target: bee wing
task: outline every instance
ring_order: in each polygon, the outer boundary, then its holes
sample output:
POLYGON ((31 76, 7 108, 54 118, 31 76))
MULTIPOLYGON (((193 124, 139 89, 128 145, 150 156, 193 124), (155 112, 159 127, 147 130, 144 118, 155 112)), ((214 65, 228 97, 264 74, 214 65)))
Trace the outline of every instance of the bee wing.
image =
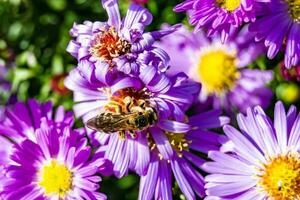
POLYGON ((93 130, 99 131, 98 130, 97 121, 97 117, 92 117, 94 118, 89 119, 86 123, 85 125, 89 128, 93 130))
POLYGON ((90 119, 86 124, 88 128, 99 131, 109 132, 113 132, 123 130, 129 130, 135 127, 134 126, 133 124, 131 127, 131 125, 127 123, 129 119, 135 118, 137 114, 137 113, 122 114, 110 113, 104 113, 90 119))
POLYGON ((97 117, 98 121, 104 124, 112 124, 117 122, 123 119, 124 119, 124 115, 112 113, 108 113, 104 115, 100 115, 97 117))
POLYGON ((86 124, 88 128, 95 130, 103 131, 102 130, 103 128, 111 126, 114 123, 118 122, 118 121, 123 119, 122 115, 113 113, 100 113, 100 114, 88 120, 86 124))
POLYGON ((112 122, 111 126, 114 127, 119 130, 132 130, 136 128, 135 124, 131 123, 129 122, 131 122, 137 117, 138 113, 130 113, 122 115, 122 118, 117 120, 114 120, 114 122, 112 122))

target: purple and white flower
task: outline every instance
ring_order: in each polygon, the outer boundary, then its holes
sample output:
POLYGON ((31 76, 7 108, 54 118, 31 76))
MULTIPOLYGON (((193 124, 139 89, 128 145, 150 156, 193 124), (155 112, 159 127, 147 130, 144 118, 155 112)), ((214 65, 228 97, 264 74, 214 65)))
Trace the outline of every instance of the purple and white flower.
MULTIPOLYGON (((117 112, 111 108, 111 103, 124 104, 124 100, 129 97, 133 100, 134 104, 140 100, 145 101, 148 107, 154 109, 157 114, 157 120, 155 124, 145 130, 135 130, 136 137, 132 138, 128 131, 125 134, 125 140, 120 138, 118 134, 112 133, 110 134, 92 131, 89 136, 97 138, 91 142, 98 143, 108 146, 105 152, 105 157, 113 163, 116 176, 122 177, 131 169, 140 174, 145 174, 147 170, 150 159, 150 150, 148 144, 148 135, 151 135, 159 143, 162 137, 165 137, 161 129, 168 131, 174 131, 179 132, 187 130, 191 127, 184 123, 185 117, 185 112, 193 102, 198 93, 200 88, 198 84, 189 81, 183 73, 170 77, 164 74, 159 74, 154 66, 142 66, 139 78, 130 77, 123 74, 114 72, 109 69, 109 64, 102 62, 102 67, 89 67, 90 71, 86 70, 87 61, 82 61, 79 66, 71 71, 65 82, 66 86, 74 92, 74 111, 76 116, 83 118, 84 123, 93 118, 101 113, 110 112, 117 112)), ((159 148, 167 157, 174 152, 170 151, 170 144, 166 144, 160 143, 159 148)))
POLYGON ((229 143, 231 143, 232 149, 226 153, 221 151, 210 151, 207 155, 213 160, 204 164, 202 168, 210 174, 205 177, 206 184, 205 186, 207 195, 206 199, 253 199, 259 200, 276 199, 299 199, 300 159, 299 158, 300 148, 299 144, 300 134, 300 116, 295 106, 291 106, 286 114, 283 103, 279 102, 275 104, 274 117, 274 121, 268 117, 260 106, 255 107, 247 110, 247 116, 240 114, 237 117, 238 124, 240 131, 229 125, 224 125, 224 132, 229 139, 229 143))
POLYGON ((66 50, 79 61, 85 60, 89 62, 92 67, 99 60, 109 63, 111 68, 115 68, 127 74, 138 74, 142 64, 152 62, 159 70, 164 71, 169 59, 168 55, 160 49, 153 46, 153 43, 160 38, 173 32, 177 29, 178 25, 168 28, 170 29, 150 32, 144 32, 145 27, 151 23, 152 19, 151 13, 140 5, 135 4, 131 4, 124 19, 121 19, 117 0, 102 0, 102 5, 108 14, 108 22, 94 22, 86 21, 82 24, 75 24, 71 30, 70 33, 75 39, 70 42, 66 50))
POLYGON ((269 103, 273 94, 271 90, 265 85, 272 80, 273 74, 271 70, 264 71, 256 69, 245 69, 250 64, 259 56, 263 54, 264 50, 263 44, 254 42, 254 34, 248 32, 248 26, 238 31, 232 31, 228 38, 227 42, 222 45, 220 37, 210 38, 206 37, 204 32, 192 33, 188 31, 188 29, 183 27, 178 31, 162 39, 157 45, 166 51, 169 55, 171 59, 170 68, 166 73, 173 74, 182 71, 186 73, 193 80, 201 83, 202 88, 199 99, 202 103, 209 101, 215 108, 223 107, 226 111, 230 112, 234 109, 245 112, 248 107, 259 105, 265 108, 269 103))

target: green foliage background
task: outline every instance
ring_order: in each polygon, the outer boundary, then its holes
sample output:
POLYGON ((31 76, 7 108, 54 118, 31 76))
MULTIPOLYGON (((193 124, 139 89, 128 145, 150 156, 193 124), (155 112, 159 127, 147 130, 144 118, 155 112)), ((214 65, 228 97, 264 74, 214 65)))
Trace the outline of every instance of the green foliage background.
MULTIPOLYGON (((19 100, 26 100, 29 98, 35 98, 41 101, 52 100, 56 106, 62 103, 66 109, 72 110, 72 94, 61 95, 51 90, 51 81, 52 77, 59 74, 66 73, 75 67, 76 60, 69 55, 65 50, 70 38, 69 31, 74 22, 80 23, 85 20, 96 21, 105 21, 107 16, 101 5, 99 0, 0 0, 0 54, 3 60, 7 59, 5 56, 9 49, 13 52, 15 59, 15 66, 11 69, 7 78, 12 84, 12 88, 10 92, 4 95, 4 105, 11 94, 16 94, 19 100)), ((169 24, 182 23, 187 24, 187 20, 184 13, 176 14, 172 11, 173 7, 183 0, 150 0, 148 4, 144 5, 154 14, 153 22, 148 28, 148 30, 158 29, 162 23, 171 23, 169 24)), ((101 190, 108 195, 109 199, 137 199, 139 179, 135 175, 131 175, 120 180, 112 177, 104 177, 101 186, 101 190)), ((251 68, 272 69, 276 72, 276 78, 270 85, 276 94, 274 100, 279 99, 285 100, 286 93, 288 87, 292 88, 292 92, 299 92, 299 83, 285 82, 279 74, 277 65, 283 56, 278 56, 278 58, 272 61, 262 57, 250 66, 251 68)), ((129 0, 120 0, 121 13, 124 15, 129 4, 129 0)), ((179 192, 175 191, 175 199, 183 199, 179 192)), ((298 100, 286 101, 287 104, 300 102, 298 97, 298 100)))

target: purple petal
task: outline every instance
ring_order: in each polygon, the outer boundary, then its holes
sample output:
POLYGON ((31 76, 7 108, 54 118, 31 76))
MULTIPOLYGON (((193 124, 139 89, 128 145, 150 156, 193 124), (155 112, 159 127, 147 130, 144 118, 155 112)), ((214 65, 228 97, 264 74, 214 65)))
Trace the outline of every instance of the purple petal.
POLYGON ((286 152, 285 151, 287 147, 287 120, 285 110, 283 105, 281 102, 277 102, 275 106, 274 115, 274 127, 276 131, 277 140, 282 152, 286 152))
POLYGON ((143 176, 141 176, 140 183, 139 195, 138 199, 141 200, 145 200, 152 199, 154 195, 154 192, 156 185, 158 177, 159 167, 159 163, 153 155, 151 157, 151 161, 148 170, 147 175, 143 176))
POLYGON ((137 23, 141 23, 144 25, 148 25, 150 24, 152 20, 152 16, 150 12, 146 9, 139 5, 133 4, 131 4, 127 12, 125 19, 124 24, 126 28, 130 29, 132 26, 133 25, 137 23))
POLYGON ((152 127, 154 128, 150 128, 150 131, 153 138, 157 147, 157 148, 164 159, 168 160, 172 158, 174 153, 171 145, 168 139, 165 135, 163 131, 158 128, 152 127))
POLYGON ((138 155, 136 163, 136 172, 140 175, 144 175, 147 171, 148 166, 150 161, 150 151, 148 145, 147 135, 145 133, 141 133, 140 135, 139 133, 137 144, 137 151, 138 155))
POLYGON ((158 122, 157 126, 166 131, 177 133, 185 133, 189 131, 190 129, 191 131, 191 126, 187 124, 175 121, 167 120, 160 120, 162 121, 158 122))
POLYGON ((121 19, 119 11, 118 1, 116 0, 102 0, 102 4, 104 9, 106 9, 108 16, 108 24, 112 26, 113 26, 119 30, 121 25, 121 19))
POLYGON ((171 161, 171 165, 173 172, 174 175, 181 190, 187 199, 188 200, 193 200, 195 199, 195 195, 191 186, 189 182, 186 178, 177 160, 176 159, 171 161))

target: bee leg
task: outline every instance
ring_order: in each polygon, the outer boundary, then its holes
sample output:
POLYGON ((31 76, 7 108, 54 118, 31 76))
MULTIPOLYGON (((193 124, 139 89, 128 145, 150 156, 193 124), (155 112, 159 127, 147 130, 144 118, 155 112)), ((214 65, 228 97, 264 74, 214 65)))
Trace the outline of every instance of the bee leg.
POLYGON ((126 138, 126 132, 124 131, 119 131, 119 137, 121 140, 125 140, 126 138))
POLYGON ((131 108, 133 104, 133 100, 130 96, 126 96, 123 100, 123 101, 125 105, 126 111, 129 112, 130 112, 130 106, 131 108))
POLYGON ((137 136, 138 135, 134 132, 136 131, 130 130, 129 132, 132 139, 135 139, 137 136))

